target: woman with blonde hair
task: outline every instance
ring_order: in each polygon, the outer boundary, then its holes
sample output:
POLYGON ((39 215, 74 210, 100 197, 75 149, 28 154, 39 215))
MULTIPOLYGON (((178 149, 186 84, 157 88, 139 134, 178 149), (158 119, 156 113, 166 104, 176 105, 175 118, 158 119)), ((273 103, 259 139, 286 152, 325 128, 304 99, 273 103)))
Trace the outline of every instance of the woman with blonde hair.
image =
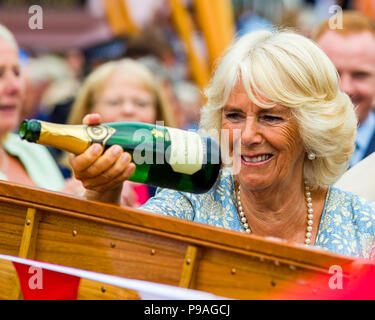
MULTIPOLYGON (((202 111, 200 126, 206 132, 217 136, 221 143, 222 153, 227 152, 239 165, 231 170, 223 168, 216 183, 208 193, 198 195, 162 189, 141 208, 153 212, 247 233, 267 237, 277 237, 289 242, 311 246, 350 256, 369 258, 375 245, 375 203, 331 186, 346 169, 354 148, 357 120, 350 98, 339 89, 337 72, 330 60, 314 42, 300 35, 287 31, 255 31, 237 39, 220 62, 206 92, 207 102, 202 111)), ((85 152, 70 159, 71 164, 77 178, 81 180, 87 190, 85 196, 89 199, 113 201, 120 196, 115 186, 132 176, 135 165, 119 166, 123 153, 115 156, 112 148, 103 152, 99 145, 94 145, 85 152)), ((93 114, 84 119, 84 123, 96 123, 101 120, 93 114)))
MULTIPOLYGON (((175 123, 169 105, 168 105, 157 80, 148 68, 135 60, 126 58, 116 61, 108 62, 98 67, 86 78, 71 110, 68 120, 69 124, 80 124, 85 115, 91 113, 96 113, 100 115, 103 122, 144 122, 152 124, 156 123, 170 127, 175 127, 175 123)), ((154 194, 154 188, 147 186, 131 182, 127 182, 124 186, 122 194, 122 205, 137 207, 146 202, 149 197, 154 194)))
MULTIPOLYGON (((129 84, 134 88, 138 87, 149 94, 152 103, 146 103, 134 92, 134 96, 128 96, 139 107, 129 112, 135 111, 131 115, 139 121, 151 123, 155 123, 155 121, 163 121, 165 126, 175 127, 175 122, 171 114, 171 110, 164 97, 158 82, 152 73, 144 66, 135 60, 126 58, 121 60, 108 62, 95 69, 85 80, 72 108, 68 121, 71 124, 80 124, 85 114, 94 113, 106 107, 102 105, 107 104, 111 106, 110 119, 104 119, 105 122, 116 121, 121 121, 116 117, 118 112, 127 112, 121 108, 121 102, 127 102, 119 97, 118 100, 116 94, 120 96, 126 89, 129 84)), ((130 119, 128 121, 134 121, 130 119)))

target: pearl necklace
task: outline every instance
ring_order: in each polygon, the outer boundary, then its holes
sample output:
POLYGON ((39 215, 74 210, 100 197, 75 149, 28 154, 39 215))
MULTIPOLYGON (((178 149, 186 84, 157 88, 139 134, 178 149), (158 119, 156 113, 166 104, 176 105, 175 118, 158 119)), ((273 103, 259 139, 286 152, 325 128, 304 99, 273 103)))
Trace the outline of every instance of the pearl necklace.
MULTIPOLYGON (((304 240, 305 245, 309 245, 311 242, 312 233, 313 225, 313 213, 314 211, 312 207, 312 201, 310 189, 305 182, 305 198, 307 206, 307 224, 305 238, 305 242, 304 240)), ((245 232, 248 234, 252 233, 249 225, 245 214, 242 207, 240 196, 240 186, 238 187, 237 196, 237 200, 238 208, 240 219, 241 222, 245 232)))

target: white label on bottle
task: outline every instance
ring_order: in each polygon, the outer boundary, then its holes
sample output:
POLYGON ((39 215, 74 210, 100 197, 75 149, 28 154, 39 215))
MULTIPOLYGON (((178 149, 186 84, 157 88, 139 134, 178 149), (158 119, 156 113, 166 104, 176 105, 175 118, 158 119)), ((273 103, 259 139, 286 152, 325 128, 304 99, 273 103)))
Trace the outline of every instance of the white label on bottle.
POLYGON ((196 133, 173 128, 167 128, 171 139, 171 150, 169 163, 175 172, 183 173, 191 175, 195 173, 201 169, 203 164, 204 151, 203 144, 201 137, 196 133))

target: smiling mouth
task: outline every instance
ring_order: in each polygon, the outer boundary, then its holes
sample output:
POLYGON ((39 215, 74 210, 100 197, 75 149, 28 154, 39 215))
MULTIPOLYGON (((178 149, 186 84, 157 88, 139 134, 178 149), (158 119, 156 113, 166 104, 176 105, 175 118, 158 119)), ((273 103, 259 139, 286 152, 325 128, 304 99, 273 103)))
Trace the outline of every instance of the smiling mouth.
POLYGON ((257 164, 265 162, 274 156, 271 154, 261 154, 259 155, 258 155, 250 157, 242 155, 241 156, 242 161, 246 163, 250 163, 257 164))
POLYGON ((0 105, 0 111, 11 111, 15 109, 16 107, 13 105, 0 105))

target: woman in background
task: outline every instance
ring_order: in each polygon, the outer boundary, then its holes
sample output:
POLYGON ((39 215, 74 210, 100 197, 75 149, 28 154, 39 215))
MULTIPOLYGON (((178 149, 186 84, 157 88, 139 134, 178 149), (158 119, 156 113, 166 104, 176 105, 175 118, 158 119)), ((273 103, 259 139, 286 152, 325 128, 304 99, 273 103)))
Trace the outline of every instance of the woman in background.
MULTIPOLYGON (((142 64, 132 59, 123 59, 121 60, 108 62, 98 67, 86 78, 73 106, 68 121, 71 124, 81 124, 83 118, 86 114, 93 113, 99 114, 103 122, 143 122, 153 124, 160 120, 161 124, 170 127, 175 127, 175 123, 169 106, 166 102, 158 83, 156 79, 150 71, 142 64)), ((134 183, 129 181, 125 183, 122 193, 122 205, 137 207, 147 201, 149 197, 154 194, 154 188, 149 186, 134 183)))
POLYGON ((44 146, 29 143, 22 141, 16 134, 12 133, 19 125, 23 99, 23 79, 21 75, 20 63, 18 51, 18 46, 11 32, 0 24, 0 142, 0 180, 6 180, 32 186, 40 187, 56 191, 65 189, 65 181, 52 157, 48 151, 44 146))

